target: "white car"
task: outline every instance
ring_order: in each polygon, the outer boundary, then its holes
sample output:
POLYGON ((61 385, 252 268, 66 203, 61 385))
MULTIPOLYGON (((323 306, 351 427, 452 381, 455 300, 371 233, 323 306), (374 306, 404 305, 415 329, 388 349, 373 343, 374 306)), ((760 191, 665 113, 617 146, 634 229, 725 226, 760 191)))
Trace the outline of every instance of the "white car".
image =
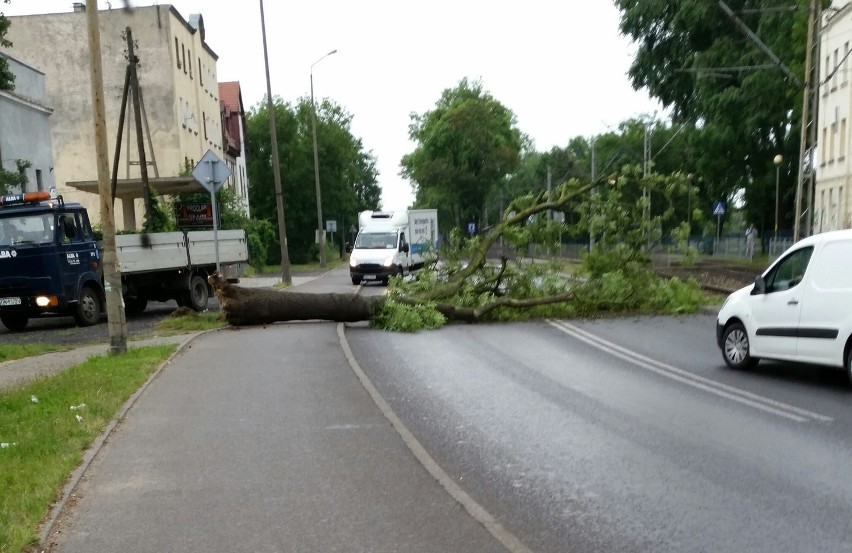
POLYGON ((731 294, 726 300, 717 317, 716 336, 726 364, 733 369, 749 368, 762 358, 843 367, 852 382, 852 229, 818 234, 799 241, 780 256, 754 283, 731 294))

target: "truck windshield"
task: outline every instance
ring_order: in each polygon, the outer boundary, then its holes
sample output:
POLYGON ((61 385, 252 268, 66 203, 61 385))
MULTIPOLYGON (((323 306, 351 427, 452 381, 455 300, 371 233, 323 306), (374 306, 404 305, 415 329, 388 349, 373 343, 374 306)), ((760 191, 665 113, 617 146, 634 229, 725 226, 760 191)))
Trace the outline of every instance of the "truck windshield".
POLYGON ((397 233, 389 232, 387 233, 362 233, 357 236, 354 248, 357 249, 396 249, 397 245, 397 233))
POLYGON ((39 214, 4 218, 0 218, 0 246, 7 246, 21 244, 48 244, 53 242, 53 218, 51 214, 39 214))

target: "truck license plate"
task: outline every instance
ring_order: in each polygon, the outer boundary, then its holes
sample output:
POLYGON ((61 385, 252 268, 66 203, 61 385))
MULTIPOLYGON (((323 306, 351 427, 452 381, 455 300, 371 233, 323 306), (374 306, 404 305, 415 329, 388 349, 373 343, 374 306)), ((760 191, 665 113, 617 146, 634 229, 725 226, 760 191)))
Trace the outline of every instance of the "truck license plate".
POLYGON ((364 275, 364 280, 374 280, 376 279, 376 275, 370 274, 364 275))
POLYGON ((20 297, 8 297, 6 298, 0 298, 0 306, 4 306, 21 305, 22 301, 20 297))

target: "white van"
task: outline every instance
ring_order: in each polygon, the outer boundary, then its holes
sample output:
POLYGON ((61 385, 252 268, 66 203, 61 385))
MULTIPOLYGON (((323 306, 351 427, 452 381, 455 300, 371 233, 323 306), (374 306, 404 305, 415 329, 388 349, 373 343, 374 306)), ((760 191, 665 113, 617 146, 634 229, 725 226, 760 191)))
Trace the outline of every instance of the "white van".
POLYGON ((354 244, 350 251, 350 276, 353 284, 358 285, 363 281, 379 281, 386 284, 391 276, 402 276, 422 267, 428 253, 437 247, 438 225, 436 208, 387 212, 364 211, 359 214, 359 231, 354 244))
POLYGON ((852 230, 841 230, 814 235, 797 242, 781 256, 751 285, 734 292, 727 298, 718 315, 716 329, 717 341, 727 365, 735 370, 752 366, 762 358, 843 367, 852 382, 852 230))

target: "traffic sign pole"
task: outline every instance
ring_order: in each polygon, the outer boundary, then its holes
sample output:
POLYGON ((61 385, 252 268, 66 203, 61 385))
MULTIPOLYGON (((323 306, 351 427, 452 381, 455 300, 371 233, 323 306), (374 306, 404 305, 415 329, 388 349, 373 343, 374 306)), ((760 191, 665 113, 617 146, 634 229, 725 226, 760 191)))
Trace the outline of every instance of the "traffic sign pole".
POLYGON ((216 194, 218 190, 231 175, 232 171, 212 150, 208 150, 193 170, 192 174, 201 185, 210 193, 213 213, 213 221, 214 243, 216 263, 216 271, 220 272, 220 261, 218 243, 218 210, 216 200, 216 194))

